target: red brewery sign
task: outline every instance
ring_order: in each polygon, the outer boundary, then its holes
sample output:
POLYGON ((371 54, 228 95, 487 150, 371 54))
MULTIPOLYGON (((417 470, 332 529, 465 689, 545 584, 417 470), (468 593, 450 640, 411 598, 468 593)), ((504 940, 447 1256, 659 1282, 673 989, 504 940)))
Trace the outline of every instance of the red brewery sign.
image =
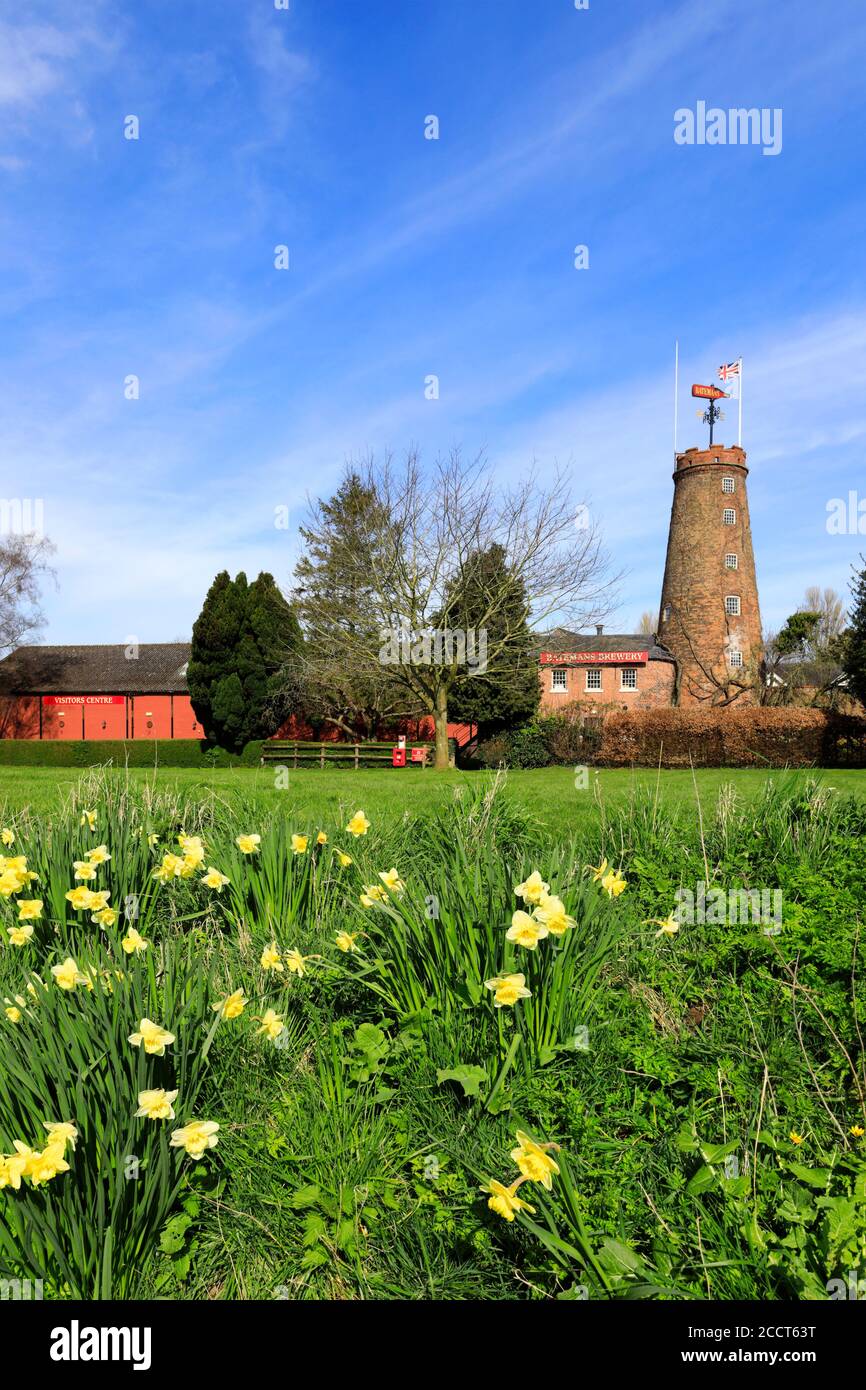
POLYGON ((112 705, 124 705, 126 697, 121 695, 71 695, 67 696, 45 695, 41 698, 44 706, 68 706, 93 705, 97 706, 112 705))
POLYGON ((645 651, 622 651, 588 652, 560 651, 558 652, 541 652, 539 662, 543 665, 573 665, 578 664, 601 665, 623 665, 646 664, 649 654, 645 651))
POLYGON ((729 398, 729 394, 712 385, 693 384, 691 388, 691 393, 693 397, 714 400, 725 398, 729 398))

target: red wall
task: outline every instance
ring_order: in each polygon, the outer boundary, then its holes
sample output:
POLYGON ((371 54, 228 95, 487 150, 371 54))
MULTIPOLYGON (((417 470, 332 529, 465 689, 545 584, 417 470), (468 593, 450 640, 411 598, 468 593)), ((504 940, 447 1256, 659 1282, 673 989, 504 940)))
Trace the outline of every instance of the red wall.
POLYGON ((22 696, 20 697, 3 697, 0 701, 0 738, 25 739, 39 738, 39 696, 22 696))
MULTIPOLYGON (((42 738, 52 740, 188 739, 203 739, 203 731, 195 715, 188 694, 114 696, 118 703, 84 703, 81 699, 24 695, 0 698, 0 738, 36 739, 40 737, 39 715, 42 704, 42 738)), ((397 740, 397 728, 415 742, 434 741, 433 720, 429 718, 402 721, 394 728, 380 731, 379 738, 397 740)), ((284 738, 313 739, 312 728, 292 717, 275 736, 284 738)), ((448 725, 448 734, 463 745, 474 731, 467 724, 448 725)), ((327 741, 344 739, 343 731, 327 725, 321 735, 327 741)))
POLYGON ((188 695, 174 695, 172 699, 173 703, 173 738, 193 738, 202 739, 204 735, 203 729, 197 720, 188 695))
MULTIPOLYGON (((126 700, 122 703, 100 706, 99 705, 84 705, 84 738, 88 740, 103 739, 124 739, 126 735, 126 700)), ((43 706, 43 730, 45 710, 43 706)))
POLYGON ((171 695, 136 695, 130 697, 130 710, 129 737, 136 739, 168 739, 172 737, 171 728, 171 695))
POLYGON ((0 697, 0 738, 40 739, 40 702, 42 707, 42 738, 48 740, 122 740, 126 738, 147 739, 202 739, 203 733, 194 713, 188 695, 142 695, 114 697, 113 703, 85 703, 59 697, 41 697, 37 695, 0 697))
POLYGON ((84 706, 75 704, 58 705, 48 704, 42 701, 42 738, 49 739, 82 740, 83 736, 83 728, 84 706))

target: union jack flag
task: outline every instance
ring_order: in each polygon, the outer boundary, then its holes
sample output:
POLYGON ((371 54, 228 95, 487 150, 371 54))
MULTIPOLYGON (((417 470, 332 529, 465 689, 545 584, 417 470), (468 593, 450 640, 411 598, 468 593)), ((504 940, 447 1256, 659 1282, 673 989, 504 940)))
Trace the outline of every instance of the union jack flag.
POLYGON ((733 377, 738 377, 740 374, 740 360, 729 364, 721 365, 718 370, 718 376, 720 380, 727 381, 733 377))

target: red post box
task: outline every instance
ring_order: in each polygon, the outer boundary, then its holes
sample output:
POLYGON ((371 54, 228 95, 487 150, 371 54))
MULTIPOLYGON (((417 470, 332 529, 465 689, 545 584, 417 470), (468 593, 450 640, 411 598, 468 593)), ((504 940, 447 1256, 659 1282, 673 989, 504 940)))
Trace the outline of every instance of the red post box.
POLYGON ((394 767, 405 767, 406 763, 406 751, 405 747, 399 747, 395 746, 392 750, 392 763, 394 767))

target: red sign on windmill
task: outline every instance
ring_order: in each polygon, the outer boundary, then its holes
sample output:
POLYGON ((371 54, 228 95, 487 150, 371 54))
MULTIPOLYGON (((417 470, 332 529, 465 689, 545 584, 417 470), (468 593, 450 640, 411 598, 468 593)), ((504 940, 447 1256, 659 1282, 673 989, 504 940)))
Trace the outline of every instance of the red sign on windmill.
POLYGON ((730 398, 728 393, 712 385, 693 384, 691 388, 691 393, 693 397, 705 399, 715 400, 723 398, 730 398))

